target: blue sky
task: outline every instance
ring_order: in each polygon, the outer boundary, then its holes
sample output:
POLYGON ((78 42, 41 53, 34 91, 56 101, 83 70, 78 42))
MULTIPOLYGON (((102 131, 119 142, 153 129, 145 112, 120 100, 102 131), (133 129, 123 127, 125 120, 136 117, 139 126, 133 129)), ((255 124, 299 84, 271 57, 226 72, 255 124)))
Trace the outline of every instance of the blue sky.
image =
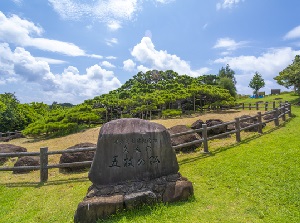
POLYGON ((35 101, 51 104, 54 100, 60 103, 66 102, 77 104, 117 88, 139 71, 145 72, 150 69, 165 70, 171 69, 180 74, 185 74, 196 77, 205 74, 217 74, 220 68, 229 64, 236 74, 238 94, 251 94, 253 90, 248 87, 250 80, 257 70, 267 82, 264 90, 268 95, 271 88, 282 88, 273 79, 282 70, 291 63, 295 56, 300 53, 300 1, 296 0, 283 1, 251 0, 95 0, 88 1, 80 0, 1 0, 0 5, 0 93, 9 92, 14 93, 23 104, 35 101))

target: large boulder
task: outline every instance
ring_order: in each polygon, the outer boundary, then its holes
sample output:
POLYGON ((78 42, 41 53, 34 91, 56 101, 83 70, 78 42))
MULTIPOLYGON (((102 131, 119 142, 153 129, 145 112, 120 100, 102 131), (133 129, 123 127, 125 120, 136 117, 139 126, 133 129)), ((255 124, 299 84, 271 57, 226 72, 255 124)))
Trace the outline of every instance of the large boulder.
POLYGON ((258 121, 257 117, 253 117, 249 115, 243 115, 239 117, 241 124, 242 122, 251 123, 257 123, 258 121))
MULTIPOLYGON (((26 156, 22 157, 18 158, 18 159, 14 165, 14 167, 31 166, 39 166, 40 164, 40 158, 38 157, 29 156, 26 156)), ((24 173, 28 173, 32 170, 14 170, 13 173, 16 174, 24 173)))
POLYGON ((271 114, 268 114, 264 116, 263 117, 264 120, 271 120, 275 118, 275 117, 274 113, 269 113, 271 114))
MULTIPOLYGON (((82 151, 80 152, 64 153, 61 155, 59 163, 61 164, 66 163, 80 162, 87 161, 92 161, 94 157, 95 151, 82 151)), ((66 149, 67 150, 79 148, 96 147, 96 144, 86 142, 84 143, 80 143, 66 149)), ((60 171, 65 172, 63 171, 68 172, 81 171, 87 168, 83 166, 78 166, 80 167, 62 167, 61 166, 60 171)))
POLYGON ((191 183, 178 172, 179 168, 177 161, 175 152, 172 147, 169 133, 165 127, 159 124, 135 118, 129 119, 120 119, 109 122, 103 125, 100 131, 95 156, 89 174, 89 178, 93 184, 89 188, 86 197, 79 204, 74 217, 74 222, 89 223, 95 222, 117 212, 125 209, 129 210, 144 205, 150 205, 159 202, 174 202, 188 199, 193 193, 193 187, 191 183))
MULTIPOLYGON (((176 146, 182 144, 191 142, 197 140, 201 140, 201 138, 199 134, 195 133, 189 133, 191 134, 186 134, 181 136, 173 137, 171 139, 172 146, 176 146)), ((191 131, 193 129, 191 129, 184 125, 176 125, 176 126, 169 128, 168 131, 171 135, 173 134, 191 131)), ((187 146, 180 148, 174 150, 177 152, 191 152, 201 146, 202 142, 200 142, 195 144, 187 146)))
POLYGON ((5 137, 0 137, 0 142, 7 142, 14 139, 20 138, 24 138, 24 135, 20 132, 15 132, 10 135, 5 137))
MULTIPOLYGON (((23 147, 14 145, 12 144, 0 144, 0 153, 12 153, 23 152, 27 152, 27 149, 23 147)), ((1 165, 9 159, 6 157, 0 157, 0 165, 1 165)))
MULTIPOLYGON (((258 123, 258 119, 257 117, 253 117, 249 115, 244 115, 240 117, 240 126, 241 128, 245 128, 254 124, 257 124, 258 123)), ((247 132, 257 132, 258 130, 258 126, 254 126, 252 127, 251 127, 245 130, 247 132)), ((267 125, 264 123, 262 123, 262 128, 263 128, 267 125)))
MULTIPOLYGON (((201 129, 203 124, 205 124, 205 122, 200 119, 196 121, 191 125, 191 129, 201 129)), ((201 137, 202 136, 202 132, 197 132, 197 135, 198 133, 201 137)))
MULTIPOLYGON (((226 127, 226 125, 222 125, 224 126, 221 126, 211 129, 207 131, 208 136, 211 136, 221 134, 226 132, 227 125, 226 127)), ((211 127, 217 125, 223 124, 224 122, 222 120, 218 119, 208 119, 210 120, 206 120, 206 122, 205 122, 207 126, 207 127, 211 127)))

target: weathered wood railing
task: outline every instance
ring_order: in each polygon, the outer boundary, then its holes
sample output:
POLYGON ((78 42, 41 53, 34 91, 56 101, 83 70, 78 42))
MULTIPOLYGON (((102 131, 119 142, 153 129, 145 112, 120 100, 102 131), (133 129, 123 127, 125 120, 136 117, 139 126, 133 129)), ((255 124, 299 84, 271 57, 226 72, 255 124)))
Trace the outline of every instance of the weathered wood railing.
POLYGON ((0 138, 4 137, 8 137, 12 135, 21 134, 21 131, 16 130, 13 132, 8 132, 10 131, 6 132, 0 132, 0 138))
MULTIPOLYGON (((245 118, 237 118, 233 121, 227 122, 217 125, 209 127, 205 124, 203 124, 201 129, 191 130, 190 131, 173 134, 172 133, 171 137, 176 137, 187 134, 201 132, 202 139, 178 145, 172 147, 175 149, 184 147, 203 142, 204 152, 209 154, 208 145, 208 141, 228 135, 232 134, 236 134, 236 141, 239 142, 241 141, 241 132, 250 128, 257 127, 258 133, 262 133, 262 125, 270 122, 274 121, 275 126, 279 126, 279 120, 281 117, 282 121, 286 121, 286 114, 290 117, 292 116, 291 109, 291 104, 286 103, 284 104, 280 104, 280 107, 262 114, 261 112, 258 112, 257 115, 245 118), (234 123, 235 127, 235 130, 208 137, 207 133, 209 130, 229 125, 234 123), (242 128, 239 124, 253 118, 257 118, 258 122, 247 126, 242 128), (274 114, 274 118, 267 120, 263 122, 262 119, 264 116, 274 114)), ((40 156, 40 166, 33 166, 11 167, 0 167, 0 171, 28 170, 40 170, 40 182, 47 182, 48 178, 48 169, 54 168, 73 167, 84 166, 88 167, 91 165, 92 161, 77 162, 60 164, 48 164, 48 156, 51 155, 87 151, 95 151, 96 147, 81 148, 64 150, 58 151, 48 151, 48 147, 42 147, 39 152, 29 152, 7 153, 0 153, 0 157, 9 157, 36 156, 40 156)))
POLYGON ((207 153, 209 152, 208 147, 208 141, 214 139, 218 138, 232 134, 236 134, 236 141, 239 142, 241 141, 241 131, 243 131, 252 128, 257 127, 257 132, 261 134, 262 132, 263 125, 273 121, 276 127, 279 126, 279 119, 282 118, 282 121, 286 121, 286 114, 290 117, 292 116, 291 109, 291 104, 287 103, 284 104, 280 103, 280 107, 268 112, 264 113, 258 112, 257 115, 244 118, 235 118, 235 121, 227 122, 209 127, 205 124, 202 125, 202 128, 185 132, 178 133, 176 134, 172 134, 171 137, 176 137, 188 134, 202 132, 202 139, 178 145, 172 148, 176 149, 184 147, 203 142, 204 152, 207 153), (230 131, 212 136, 208 137, 207 134, 208 130, 214 129, 227 126, 231 124, 235 124, 235 130, 230 131), (244 127, 241 127, 240 123, 257 117, 257 123, 250 124, 244 127), (272 113, 274 117, 266 121, 262 121, 263 117, 272 113))

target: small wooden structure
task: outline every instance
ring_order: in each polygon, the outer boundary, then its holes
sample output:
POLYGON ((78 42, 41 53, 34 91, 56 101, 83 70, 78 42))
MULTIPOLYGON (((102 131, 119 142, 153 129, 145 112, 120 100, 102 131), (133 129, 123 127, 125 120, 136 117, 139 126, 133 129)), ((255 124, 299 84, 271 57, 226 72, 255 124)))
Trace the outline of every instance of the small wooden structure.
POLYGON ((279 95, 280 93, 280 89, 271 89, 271 95, 279 95))

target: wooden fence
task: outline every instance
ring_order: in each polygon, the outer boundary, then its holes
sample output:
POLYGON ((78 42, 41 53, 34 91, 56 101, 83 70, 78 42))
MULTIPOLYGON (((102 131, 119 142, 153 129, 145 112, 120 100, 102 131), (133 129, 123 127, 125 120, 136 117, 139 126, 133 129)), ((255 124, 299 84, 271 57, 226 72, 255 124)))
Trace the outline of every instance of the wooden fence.
MULTIPOLYGON (((228 135, 235 134, 237 143, 241 141, 241 131, 243 131, 257 126, 258 133, 262 133, 262 127, 264 123, 274 122, 275 126, 279 126, 279 120, 286 121, 286 114, 289 118, 292 116, 291 109, 291 104, 287 103, 280 103, 279 107, 272 110, 264 113, 258 112, 257 115, 245 118, 237 118, 233 121, 222 123, 222 124, 209 127, 205 124, 203 124, 201 129, 192 130, 185 132, 170 135, 171 137, 175 137, 187 134, 201 132, 202 134, 202 139, 178 145, 172 147, 175 149, 184 147, 203 142, 204 152, 209 154, 208 145, 208 141, 228 135), (235 126, 235 130, 208 137, 207 131, 213 129, 218 128, 232 124, 235 126), (257 118, 257 123, 252 124, 245 127, 241 129, 240 123, 254 118, 257 118), (266 121, 262 122, 263 116, 273 114, 273 118, 266 121)), ((0 157, 11 157, 34 156, 40 156, 40 166, 32 166, 10 167, 1 167, 0 171, 28 170, 40 170, 40 182, 47 182, 48 178, 48 169, 56 168, 84 166, 89 167, 92 163, 92 161, 77 162, 60 164, 48 164, 48 156, 53 155, 67 153, 79 152, 88 151, 95 151, 96 147, 83 148, 63 150, 59 151, 48 151, 48 147, 42 147, 39 152, 29 152, 7 153, 0 153, 0 157)), ((255 110, 259 108, 256 103, 255 110)), ((242 108, 246 106, 243 103, 242 108)), ((249 108, 253 108, 251 105, 249 108)))
POLYGON ((226 110, 233 109, 240 110, 238 109, 247 110, 245 109, 252 110, 260 110, 262 109, 266 111, 270 110, 274 110, 277 107, 281 107, 283 104, 288 103, 287 101, 283 102, 279 100, 274 101, 270 102, 266 102, 260 101, 253 103, 240 103, 236 104, 233 106, 215 105, 204 106, 199 108, 199 111, 202 112, 210 112, 221 111, 226 110))
POLYGON ((23 132, 15 130, 14 132, 8 132, 10 131, 6 132, 2 133, 4 132, 0 132, 0 138, 5 137, 9 137, 13 135, 19 134, 23 134, 21 133, 23 132))

